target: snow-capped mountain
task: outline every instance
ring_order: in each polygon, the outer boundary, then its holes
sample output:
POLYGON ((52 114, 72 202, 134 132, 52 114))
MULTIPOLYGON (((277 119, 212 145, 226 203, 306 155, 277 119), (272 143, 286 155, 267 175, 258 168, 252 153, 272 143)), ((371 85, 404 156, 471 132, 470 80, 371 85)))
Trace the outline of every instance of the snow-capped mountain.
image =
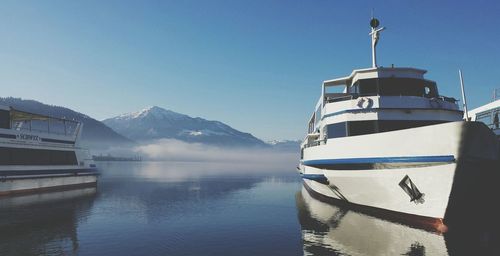
POLYGON ((154 106, 137 112, 125 114, 104 120, 102 122, 117 132, 133 140, 140 142, 145 142, 165 138, 177 139, 182 141, 203 143, 224 146, 267 146, 267 144, 248 133, 240 132, 221 122, 217 121, 212 121, 197 117, 195 118, 158 107, 154 106))

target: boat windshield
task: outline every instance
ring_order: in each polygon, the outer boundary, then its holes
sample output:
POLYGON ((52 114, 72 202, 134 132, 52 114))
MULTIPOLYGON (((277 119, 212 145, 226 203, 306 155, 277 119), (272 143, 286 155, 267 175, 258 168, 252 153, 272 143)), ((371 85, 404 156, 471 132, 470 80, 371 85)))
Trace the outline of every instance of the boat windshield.
POLYGON ((63 135, 74 135, 78 132, 79 123, 75 121, 68 120, 56 118, 15 110, 8 111, 4 110, 0 110, 0 128, 17 130, 18 131, 32 131, 63 135))
POLYGON ((420 79, 410 78, 374 78, 370 79, 366 79, 358 80, 351 88, 351 92, 359 95, 360 96, 370 96, 374 95, 389 96, 414 96, 430 98, 435 98, 439 97, 437 87, 434 82, 420 79))

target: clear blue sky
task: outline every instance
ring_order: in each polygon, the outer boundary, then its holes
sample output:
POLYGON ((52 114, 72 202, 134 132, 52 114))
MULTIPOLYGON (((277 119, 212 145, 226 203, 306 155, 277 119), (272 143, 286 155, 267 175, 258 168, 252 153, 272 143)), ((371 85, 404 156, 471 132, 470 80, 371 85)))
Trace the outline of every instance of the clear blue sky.
POLYGON ((304 136, 307 120, 319 96, 321 81, 351 74, 352 69, 369 67, 371 63, 369 31, 369 21, 372 7, 386 29, 382 34, 378 48, 380 66, 411 66, 429 70, 427 78, 437 81, 441 94, 461 98, 457 70, 462 67, 470 108, 489 102, 493 88, 500 88, 500 82, 497 76, 500 72, 500 5, 498 1, 330 1, 326 0, 304 1, 241 0, 179 1, 16 1, 0 2, 0 95, 26 98, 71 108, 100 120, 120 114, 139 110, 147 106, 156 105, 178 112, 224 122, 237 129, 251 133, 262 139, 298 139, 304 136))

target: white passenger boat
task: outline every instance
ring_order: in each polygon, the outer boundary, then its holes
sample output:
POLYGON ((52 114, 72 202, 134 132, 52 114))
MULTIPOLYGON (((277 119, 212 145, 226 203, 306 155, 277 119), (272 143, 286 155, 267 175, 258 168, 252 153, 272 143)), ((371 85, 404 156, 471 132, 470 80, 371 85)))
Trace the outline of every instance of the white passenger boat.
POLYGON ((463 121, 463 114, 454 98, 440 96, 435 82, 424 78, 425 70, 405 67, 377 67, 375 47, 381 30, 376 19, 371 19, 373 64, 371 68, 354 70, 349 76, 323 82, 321 95, 308 124, 308 132, 301 146, 300 170, 306 188, 314 194, 357 209, 400 221, 429 226, 438 231, 445 231, 451 222, 460 219, 463 213, 477 211, 470 208, 480 207, 478 198, 490 203, 496 198, 490 198, 495 192, 490 184, 498 174, 498 143, 492 131, 483 123, 463 121))
POLYGON ((0 196, 38 191, 43 190, 91 186, 96 184, 98 172, 87 150, 79 148, 79 139, 81 135, 83 124, 75 121, 45 116, 17 110, 10 107, 0 106, 0 196))

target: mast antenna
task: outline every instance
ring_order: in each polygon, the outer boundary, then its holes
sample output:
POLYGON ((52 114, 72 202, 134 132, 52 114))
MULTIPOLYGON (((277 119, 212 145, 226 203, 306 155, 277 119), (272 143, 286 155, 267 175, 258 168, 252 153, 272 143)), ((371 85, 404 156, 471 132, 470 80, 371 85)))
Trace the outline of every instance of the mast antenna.
POLYGON ((467 103, 465 93, 463 78, 462 72, 459 68, 459 75, 461 87, 461 90, 463 102, 463 106, 465 117, 465 121, 470 121, 468 114, 467 103))
POLYGON ((378 27, 380 23, 378 19, 374 18, 373 13, 373 8, 372 11, 372 17, 370 23, 371 28, 371 32, 368 34, 371 35, 372 49, 372 67, 375 68, 377 67, 376 54, 376 46, 379 39, 379 34, 383 29, 384 31, 385 27, 378 28, 378 27))

